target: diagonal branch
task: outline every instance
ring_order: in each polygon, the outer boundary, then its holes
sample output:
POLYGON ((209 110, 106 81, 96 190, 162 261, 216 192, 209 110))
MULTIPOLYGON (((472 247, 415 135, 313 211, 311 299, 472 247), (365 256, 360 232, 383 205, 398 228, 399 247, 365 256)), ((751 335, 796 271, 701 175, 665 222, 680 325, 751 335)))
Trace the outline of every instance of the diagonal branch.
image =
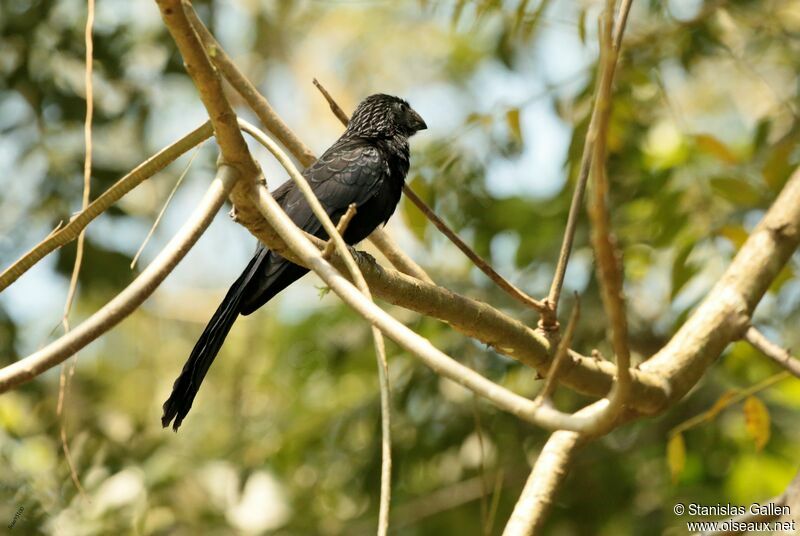
POLYGON ((545 381, 544 385, 534 401, 535 404, 549 403, 549 399, 557 384, 559 373, 563 362, 567 358, 579 317, 580 313, 580 304, 576 294, 576 302, 574 306, 567 325, 562 337, 558 344, 557 348, 545 381))
POLYGON ((210 137, 214 133, 209 121, 145 161, 119 180, 62 228, 55 230, 47 237, 0 274, 0 291, 5 289, 48 254, 75 239, 87 225, 140 183, 154 175, 188 151, 210 137))
POLYGON ((243 179, 253 179, 260 175, 260 171, 248 149, 238 125, 236 115, 224 94, 220 77, 215 70, 188 19, 184 11, 184 6, 191 8, 190 2, 183 0, 156 0, 165 24, 183 57, 186 70, 196 87, 214 128, 214 132, 224 159, 239 170, 243 179))
POLYGON ((601 400, 573 415, 565 414, 547 406, 538 406, 531 401, 495 383, 436 349, 427 339, 417 334, 380 308, 357 289, 321 255, 320 249, 325 249, 323 240, 317 247, 291 220, 282 210, 263 185, 257 185, 255 200, 264 217, 302 264, 315 272, 350 307, 438 374, 459 384, 490 401, 497 407, 526 421, 551 430, 571 430, 584 433, 597 427, 598 417, 604 415, 608 400, 601 400))
POLYGON ((230 194, 235 208, 234 219, 252 231, 256 231, 268 237, 267 244, 277 241, 275 233, 271 230, 253 205, 249 202, 250 194, 258 180, 263 180, 260 169, 253 158, 239 129, 236 115, 224 93, 221 80, 186 15, 186 11, 191 10, 191 3, 187 0, 156 0, 163 19, 184 60, 185 67, 196 88, 214 128, 214 133, 221 150, 223 160, 237 169, 241 177, 230 194))
POLYGON ((642 364, 639 370, 663 376, 670 384, 669 404, 674 403, 689 391, 699 380, 705 371, 729 343, 740 339, 748 329, 753 311, 769 287, 800 243, 800 167, 792 175, 777 198, 742 246, 722 276, 694 312, 659 352, 642 364))
POLYGON ((788 350, 781 347, 772 342, 768 339, 754 326, 750 326, 745 333, 744 337, 750 344, 776 363, 788 371, 796 377, 800 378, 800 360, 792 356, 788 350))
POLYGON ((575 432, 565 431, 556 431, 548 439, 539 455, 508 522, 502 536, 530 536, 540 531, 549 512, 558 488, 563 481, 577 449, 582 443, 581 436, 575 432))
POLYGON ((30 380, 69 357, 113 327, 130 314, 144 302, 190 250, 211 222, 235 183, 238 175, 231 166, 222 165, 204 198, 181 229, 147 268, 127 287, 103 307, 74 329, 35 353, 0 369, 0 394, 30 380))

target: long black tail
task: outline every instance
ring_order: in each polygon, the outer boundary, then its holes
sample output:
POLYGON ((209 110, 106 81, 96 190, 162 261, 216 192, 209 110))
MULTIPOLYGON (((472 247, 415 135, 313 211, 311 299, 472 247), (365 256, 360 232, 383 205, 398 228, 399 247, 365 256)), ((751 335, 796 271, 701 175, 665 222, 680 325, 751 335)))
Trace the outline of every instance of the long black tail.
POLYGON ((172 392, 163 405, 162 426, 167 427, 174 418, 173 429, 177 431, 192 405, 193 401, 208 370, 240 312, 241 303, 245 295, 245 290, 258 266, 264 259, 264 255, 256 254, 247 267, 231 287, 220 305, 212 317, 193 349, 179 376, 174 383, 172 392))

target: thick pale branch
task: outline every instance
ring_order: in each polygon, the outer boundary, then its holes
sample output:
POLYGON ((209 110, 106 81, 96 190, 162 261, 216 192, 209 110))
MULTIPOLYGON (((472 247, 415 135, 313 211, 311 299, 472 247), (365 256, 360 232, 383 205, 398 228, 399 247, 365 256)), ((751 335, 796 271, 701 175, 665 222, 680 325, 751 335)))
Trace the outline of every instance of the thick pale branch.
POLYGON ((554 497, 560 484, 564 479, 575 452, 581 443, 581 437, 578 433, 561 430, 553 433, 545 444, 538 457, 502 535, 505 536, 530 536, 540 531, 553 503, 554 497))
POLYGON ((140 183, 154 175, 192 148, 209 138, 213 133, 211 123, 207 122, 144 162, 120 179, 87 207, 87 208, 71 219, 67 225, 53 232, 41 242, 0 274, 0 292, 6 288, 49 253, 77 238, 80 233, 87 225, 140 183))
POLYGON ((776 363, 800 379, 800 360, 791 356, 790 352, 767 339, 755 326, 750 326, 745 333, 745 339, 753 346, 776 363))
POLYGON ((236 115, 224 94, 221 80, 211 63, 184 11, 184 5, 191 10, 191 3, 180 0, 156 0, 162 15, 162 19, 173 38, 183 58, 186 71, 192 79, 211 120, 224 160, 238 169, 244 179, 257 177, 260 172, 247 147, 238 125, 236 115))
POLYGON ((42 349, 0 370, 0 394, 32 379, 52 367, 60 363, 113 327, 142 304, 174 268, 196 242, 211 222, 233 186, 237 175, 231 167, 223 165, 202 201, 178 233, 146 269, 127 287, 111 301, 74 329, 42 349))

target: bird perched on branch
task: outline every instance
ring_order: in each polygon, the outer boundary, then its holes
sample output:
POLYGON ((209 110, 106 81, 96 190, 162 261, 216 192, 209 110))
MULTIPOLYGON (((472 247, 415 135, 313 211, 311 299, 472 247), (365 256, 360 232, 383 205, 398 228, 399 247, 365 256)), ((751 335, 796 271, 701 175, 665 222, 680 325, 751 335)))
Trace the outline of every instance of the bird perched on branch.
MULTIPOLYGON (((403 99, 383 94, 376 94, 366 98, 358 105, 344 133, 318 160, 302 173, 334 223, 338 222, 351 204, 356 204, 356 211, 342 236, 351 245, 363 240, 378 226, 388 221, 399 201, 404 181, 409 168, 409 137, 427 127, 423 119, 403 99)), ((200 385, 237 317, 252 313, 306 273, 307 269, 292 263, 259 244, 254 256, 228 292, 201 335, 175 383, 171 394, 163 405, 162 426, 167 427, 174 420, 172 425, 176 432, 191 407, 200 385)), ((273 196, 293 222, 303 230, 322 239, 328 239, 328 235, 295 183, 289 180, 276 190, 273 196)))

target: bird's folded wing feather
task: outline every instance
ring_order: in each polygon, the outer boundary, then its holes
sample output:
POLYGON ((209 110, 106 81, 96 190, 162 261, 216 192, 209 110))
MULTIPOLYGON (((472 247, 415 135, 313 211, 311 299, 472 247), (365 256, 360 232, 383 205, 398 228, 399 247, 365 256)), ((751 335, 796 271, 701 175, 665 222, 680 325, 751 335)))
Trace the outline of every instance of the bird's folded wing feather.
MULTIPOLYGON (((351 203, 355 203, 357 209, 377 193, 389 173, 388 166, 377 148, 360 140, 341 140, 334 145, 303 173, 331 219, 336 224, 351 203)), ((244 315, 256 309, 273 296, 277 289, 272 288, 291 263, 273 253, 259 250, 258 254, 263 256, 256 269, 249 277, 247 292, 242 305, 244 315)), ((273 195, 294 223, 306 232, 324 239, 328 236, 300 190, 290 181, 277 189, 273 195)))

